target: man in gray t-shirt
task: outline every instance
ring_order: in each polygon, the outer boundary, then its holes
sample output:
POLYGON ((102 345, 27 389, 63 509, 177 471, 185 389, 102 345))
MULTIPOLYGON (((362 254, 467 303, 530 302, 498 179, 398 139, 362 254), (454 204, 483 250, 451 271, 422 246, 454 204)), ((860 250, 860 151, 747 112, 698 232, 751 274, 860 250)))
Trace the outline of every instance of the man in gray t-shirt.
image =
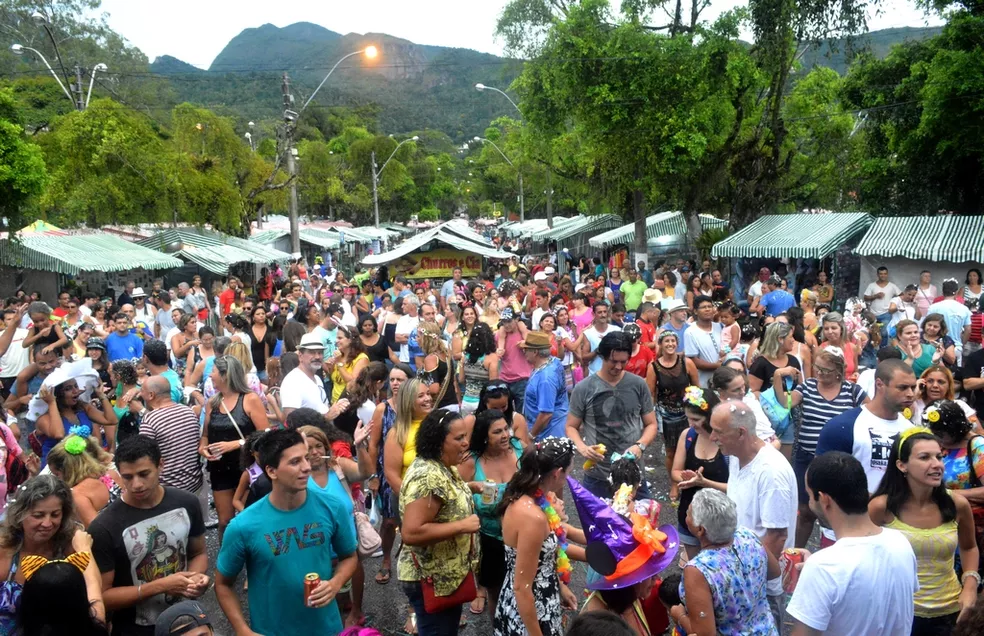
MULTIPOLYGON (((612 453, 630 453, 637 458, 641 473, 645 475, 643 453, 657 435, 657 422, 652 398, 646 381, 634 374, 624 372, 624 368, 631 355, 632 343, 623 332, 612 332, 603 337, 596 351, 603 361, 601 370, 576 384, 571 396, 566 428, 567 434, 584 458, 596 462, 595 466, 586 471, 582 484, 598 497, 612 497, 612 486, 608 481, 612 453), (605 446, 603 455, 596 446, 600 444, 605 446)), ((645 479, 638 489, 637 497, 648 497, 649 493, 645 479)))

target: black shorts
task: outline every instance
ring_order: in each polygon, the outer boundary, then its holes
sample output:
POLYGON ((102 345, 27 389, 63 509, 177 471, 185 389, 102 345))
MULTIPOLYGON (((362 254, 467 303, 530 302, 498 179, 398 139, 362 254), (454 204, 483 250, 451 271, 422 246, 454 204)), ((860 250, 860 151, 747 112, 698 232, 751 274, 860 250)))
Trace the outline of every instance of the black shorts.
POLYGON ((675 452, 677 447, 678 442, 681 435, 689 426, 689 420, 684 416, 682 419, 664 418, 662 423, 663 427, 663 436, 665 447, 669 452, 675 452))
POLYGON ((503 541, 479 532, 480 540, 481 556, 478 583, 489 590, 495 590, 497 594, 501 589, 506 576, 505 553, 503 541))
POLYGON ((239 469, 234 469, 224 466, 217 466, 213 467, 211 462, 208 467, 210 480, 213 492, 232 490, 236 490, 239 484, 243 471, 239 469))

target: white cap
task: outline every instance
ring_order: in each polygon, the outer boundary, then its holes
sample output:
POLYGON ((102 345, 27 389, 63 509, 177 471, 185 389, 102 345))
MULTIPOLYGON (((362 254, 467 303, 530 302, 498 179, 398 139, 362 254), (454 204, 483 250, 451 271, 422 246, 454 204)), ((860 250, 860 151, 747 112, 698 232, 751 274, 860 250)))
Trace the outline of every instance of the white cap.
POLYGON ((542 271, 538 272, 534 275, 534 281, 537 282, 541 281, 545 281, 547 277, 546 273, 542 271))
POLYGON ((547 266, 544 270, 544 271, 547 275, 551 275, 555 273, 557 271, 551 266, 547 266))

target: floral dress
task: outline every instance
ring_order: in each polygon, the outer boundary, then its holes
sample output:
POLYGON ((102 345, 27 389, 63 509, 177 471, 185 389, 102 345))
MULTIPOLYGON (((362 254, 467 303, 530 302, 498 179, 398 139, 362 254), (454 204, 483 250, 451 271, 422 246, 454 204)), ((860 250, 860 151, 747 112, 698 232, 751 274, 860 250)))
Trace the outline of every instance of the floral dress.
MULTIPOLYGON (((543 636, 561 636, 563 632, 561 621, 562 613, 559 583, 556 571, 557 537, 551 532, 544 541, 540 551, 537 571, 534 575, 533 592, 536 614, 543 636)), ((517 558, 517 550, 505 544, 505 552, 507 569, 493 623, 495 636, 524 636, 528 633, 519 612, 514 592, 515 567, 517 558)))
MULTIPOLYGON (((685 567, 695 567, 703 575, 711 590, 717 633, 722 636, 779 636, 766 596, 767 567, 768 563, 765 549, 754 534, 744 528, 736 530, 732 546, 714 549, 702 549, 685 567)), ((686 607, 686 593, 682 580, 679 586, 680 597, 686 607)))
POLYGON ((391 502, 391 497, 392 489, 385 478, 384 469, 384 449, 386 436, 395 423, 396 413, 388 401, 383 401, 384 409, 382 419, 381 434, 379 450, 377 461, 377 476, 379 481, 378 494, 378 503, 383 517, 389 519, 395 518, 396 514, 392 509, 391 502))

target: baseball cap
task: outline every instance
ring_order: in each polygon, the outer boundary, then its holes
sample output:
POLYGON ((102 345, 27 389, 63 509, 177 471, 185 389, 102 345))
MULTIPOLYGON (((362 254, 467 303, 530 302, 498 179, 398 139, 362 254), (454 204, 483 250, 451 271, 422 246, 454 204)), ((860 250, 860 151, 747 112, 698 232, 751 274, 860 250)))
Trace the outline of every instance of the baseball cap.
POLYGON ((514 314, 512 308, 506 307, 500 313, 500 321, 510 321, 514 319, 514 314))
POLYGON ((187 633, 197 627, 204 626, 213 627, 202 605, 196 601, 186 600, 169 607, 158 616, 154 632, 155 636, 173 636, 187 633))
POLYGON ((324 344, 318 335, 313 333, 303 335, 297 347, 298 350, 322 350, 325 348, 324 344))
POLYGON ((103 339, 98 337, 91 337, 87 339, 86 345, 86 349, 100 349, 106 353, 106 348, 105 343, 103 339))
POLYGON ((542 272, 537 272, 534 276, 534 281, 537 282, 546 280, 547 276, 546 272, 542 272))

